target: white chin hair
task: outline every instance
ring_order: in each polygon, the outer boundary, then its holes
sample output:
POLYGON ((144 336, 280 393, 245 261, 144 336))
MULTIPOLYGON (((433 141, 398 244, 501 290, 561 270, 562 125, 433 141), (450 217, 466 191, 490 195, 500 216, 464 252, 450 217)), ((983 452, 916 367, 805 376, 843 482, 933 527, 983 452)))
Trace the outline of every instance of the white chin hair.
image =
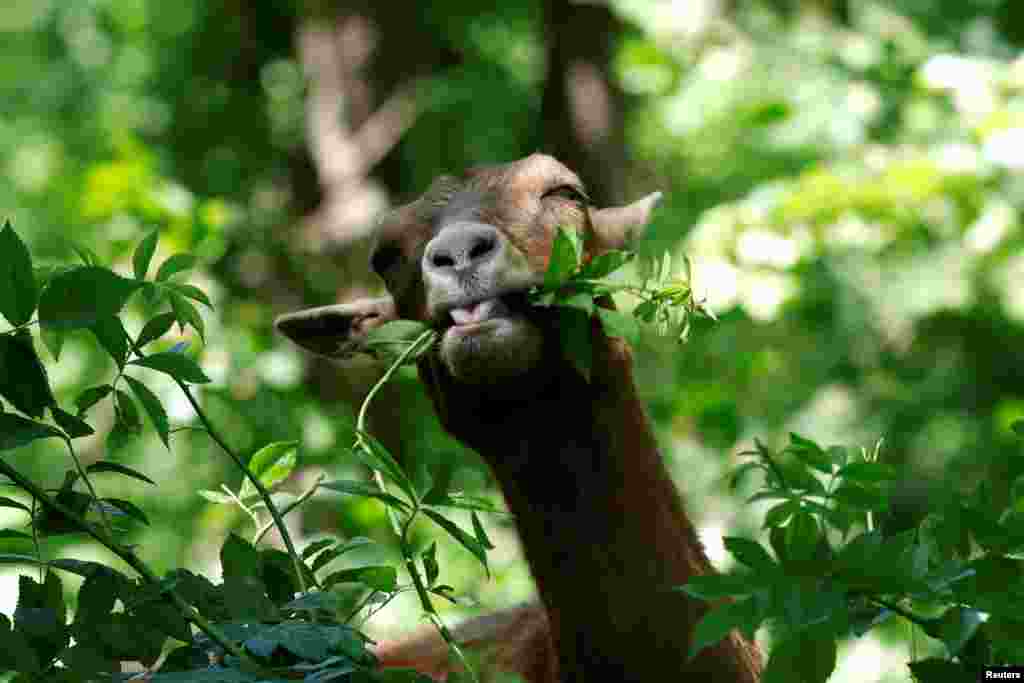
POLYGON ((460 382, 479 385, 494 384, 519 376, 532 369, 540 362, 544 345, 542 332, 537 326, 521 317, 492 319, 474 325, 458 326, 449 329, 442 338, 439 351, 440 358, 451 375, 460 382))

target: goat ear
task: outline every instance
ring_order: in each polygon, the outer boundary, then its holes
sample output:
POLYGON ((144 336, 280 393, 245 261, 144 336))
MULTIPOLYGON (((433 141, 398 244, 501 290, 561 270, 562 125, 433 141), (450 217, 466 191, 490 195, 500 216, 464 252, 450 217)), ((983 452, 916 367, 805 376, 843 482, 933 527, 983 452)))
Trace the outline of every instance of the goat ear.
POLYGON ((606 251, 626 248, 641 237, 655 207, 659 204, 662 197, 662 192, 655 192, 628 205, 621 207, 612 207, 591 211, 590 215, 595 234, 595 244, 598 253, 606 251))
POLYGON ((275 327, 295 343, 316 354, 334 358, 346 358, 364 350, 363 343, 370 330, 398 318, 390 296, 377 299, 363 299, 343 304, 338 304, 302 310, 281 316, 275 320, 275 327))

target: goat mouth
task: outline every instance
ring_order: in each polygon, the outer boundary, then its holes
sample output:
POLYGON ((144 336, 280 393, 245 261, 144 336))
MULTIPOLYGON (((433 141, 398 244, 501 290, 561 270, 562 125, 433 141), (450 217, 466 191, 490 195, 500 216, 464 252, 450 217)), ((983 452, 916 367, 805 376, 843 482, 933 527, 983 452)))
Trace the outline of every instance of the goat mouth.
POLYGON ((486 298, 478 299, 450 308, 445 317, 445 328, 461 328, 465 329, 478 326, 490 322, 524 315, 530 308, 525 291, 502 294, 486 298))

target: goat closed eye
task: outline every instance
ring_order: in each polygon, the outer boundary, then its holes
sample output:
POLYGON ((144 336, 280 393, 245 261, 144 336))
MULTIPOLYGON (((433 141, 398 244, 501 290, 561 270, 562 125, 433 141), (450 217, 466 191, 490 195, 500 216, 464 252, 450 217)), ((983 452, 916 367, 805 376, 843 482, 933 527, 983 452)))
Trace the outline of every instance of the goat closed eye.
POLYGON ((556 198, 566 199, 581 204, 586 204, 590 202, 584 192, 579 188, 572 185, 561 185, 552 188, 544 192, 541 199, 556 198))

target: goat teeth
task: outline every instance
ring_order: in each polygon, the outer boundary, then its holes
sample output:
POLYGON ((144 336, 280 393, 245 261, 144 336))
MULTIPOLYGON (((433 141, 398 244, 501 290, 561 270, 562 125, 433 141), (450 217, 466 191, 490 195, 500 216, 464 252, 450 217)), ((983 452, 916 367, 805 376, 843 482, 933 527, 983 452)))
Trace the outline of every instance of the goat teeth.
POLYGON ((473 314, 471 311, 464 308, 455 308, 450 311, 450 314, 454 322, 459 325, 473 323, 473 314))

